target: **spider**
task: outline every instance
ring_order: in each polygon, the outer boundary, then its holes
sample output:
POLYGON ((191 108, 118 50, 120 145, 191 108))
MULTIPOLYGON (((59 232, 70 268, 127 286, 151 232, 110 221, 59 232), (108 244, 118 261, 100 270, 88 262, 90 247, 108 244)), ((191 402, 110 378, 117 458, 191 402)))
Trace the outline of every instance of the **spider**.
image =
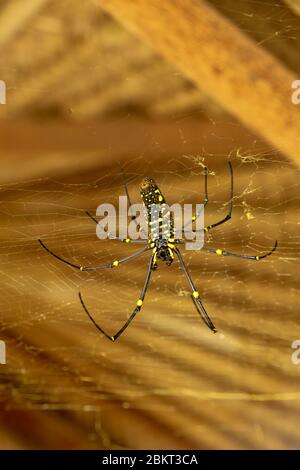
MULTIPOLYGON (((73 263, 62 258, 53 252, 44 244, 42 240, 38 240, 42 247, 51 255, 60 261, 80 271, 95 271, 116 268, 129 261, 137 258, 146 252, 152 252, 148 265, 146 277, 139 298, 133 311, 123 326, 119 329, 115 335, 111 336, 102 328, 96 322, 86 306, 81 293, 79 291, 79 299, 84 310, 97 329, 108 339, 113 342, 117 340, 127 328, 142 308, 149 284, 152 272, 156 270, 158 265, 158 261, 164 262, 170 267, 176 255, 178 260, 191 289, 191 297, 198 312, 203 321, 212 332, 216 333, 217 330, 205 309, 180 251, 178 245, 185 243, 185 240, 176 238, 175 235, 173 216, 168 212, 168 224, 165 224, 166 212, 161 213, 158 233, 150 224, 151 207, 155 204, 159 204, 163 208, 166 203, 164 196, 153 178, 145 177, 140 184, 140 190, 141 196, 145 209, 145 215, 147 220, 149 231, 148 240, 133 240, 129 238, 124 239, 116 237, 110 239, 118 240, 125 243, 138 243, 147 244, 144 248, 136 252, 131 255, 108 264, 91 267, 87 266, 80 266, 73 263), (167 235, 164 226, 168 226, 167 235)), ((277 240, 271 251, 261 255, 244 255, 223 250, 222 248, 214 249, 202 246, 201 250, 208 253, 212 253, 221 256, 230 256, 257 261, 267 257, 273 253, 277 247, 277 240)), ((228 164, 230 179, 230 195, 227 215, 220 220, 203 228, 204 233, 208 233, 212 229, 225 223, 232 218, 233 200, 233 170, 230 160, 228 164)), ((209 203, 208 193, 208 172, 207 167, 204 167, 204 193, 203 208, 209 203)), ((127 185, 124 177, 124 186, 129 207, 131 206, 131 202, 127 185)), ((200 213, 195 213, 188 225, 194 221, 199 217, 200 213)), ((88 212, 85 213, 96 223, 99 222, 88 212)), ((136 219, 133 215, 132 220, 136 219)))

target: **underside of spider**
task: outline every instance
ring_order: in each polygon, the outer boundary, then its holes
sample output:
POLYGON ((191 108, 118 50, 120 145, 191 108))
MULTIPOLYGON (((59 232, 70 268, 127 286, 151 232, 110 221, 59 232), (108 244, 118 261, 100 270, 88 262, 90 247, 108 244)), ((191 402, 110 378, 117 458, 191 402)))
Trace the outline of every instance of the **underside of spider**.
MULTIPOLYGON (((191 290, 191 297, 198 313, 209 329, 215 333, 216 329, 201 301, 199 293, 194 284, 178 246, 186 241, 176 238, 173 215, 170 211, 163 195, 153 178, 146 177, 141 181, 140 188, 141 195, 145 209, 145 215, 148 226, 148 240, 137 240, 112 238, 125 243, 137 243, 146 244, 144 248, 127 257, 117 260, 105 265, 95 266, 80 266, 64 259, 53 252, 39 239, 41 246, 50 254, 60 261, 76 269, 83 271, 92 271, 116 268, 129 261, 137 258, 147 252, 151 252, 146 276, 140 296, 133 311, 121 329, 114 335, 110 335, 100 327, 88 310, 80 292, 79 298, 84 310, 97 329, 109 340, 114 341, 119 338, 142 308, 152 273, 158 266, 158 261, 164 262, 167 266, 171 266, 176 256, 184 273, 191 290)), ((258 261, 272 254, 277 249, 277 240, 271 251, 260 255, 246 255, 230 252, 219 248, 215 249, 207 247, 202 247, 201 251, 215 254, 219 256, 230 256, 250 260, 258 261)), ((228 164, 230 177, 230 196, 228 204, 228 211, 225 217, 214 223, 206 226, 203 230, 204 234, 231 219, 233 206, 233 172, 230 160, 228 164)), ((208 171, 204 166, 204 194, 203 207, 208 204, 208 171)), ((124 186, 129 206, 131 205, 127 184, 124 177, 124 186)), ((191 221, 182 228, 184 234, 187 226, 199 217, 199 213, 195 213, 191 221)), ((95 223, 99 223, 90 213, 86 213, 95 223)))
POLYGON ((145 215, 148 225, 149 240, 148 244, 154 254, 152 270, 156 269, 158 260, 165 262, 169 266, 171 265, 174 259, 175 240, 174 221, 173 213, 171 213, 163 195, 153 178, 147 177, 142 180, 140 187, 141 196, 145 209, 145 215))

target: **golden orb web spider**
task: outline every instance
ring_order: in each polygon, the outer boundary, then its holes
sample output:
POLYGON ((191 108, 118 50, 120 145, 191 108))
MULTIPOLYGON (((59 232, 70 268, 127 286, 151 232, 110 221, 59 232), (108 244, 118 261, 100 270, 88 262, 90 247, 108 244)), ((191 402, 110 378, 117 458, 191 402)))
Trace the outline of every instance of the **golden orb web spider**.
MULTIPOLYGON (((164 196, 153 179, 147 177, 142 180, 140 186, 141 197, 146 211, 149 233, 148 240, 133 240, 129 238, 123 239, 116 237, 112 239, 121 241, 125 243, 145 243, 147 246, 131 255, 108 264, 91 267, 87 266, 79 266, 62 258, 53 252, 39 239, 41 246, 50 254, 60 261, 72 267, 81 271, 92 271, 110 269, 115 268, 129 261, 137 258, 146 252, 152 251, 148 266, 147 272, 143 287, 135 308, 123 326, 119 329, 115 335, 111 336, 100 327, 88 310, 80 292, 79 298, 84 310, 97 329, 107 338, 113 342, 119 338, 142 308, 149 284, 152 272, 157 269, 157 261, 160 260, 170 266, 176 256, 188 282, 191 290, 191 297, 196 308, 200 316, 206 325, 215 333, 217 330, 208 315, 204 307, 199 294, 193 282, 181 253, 177 245, 185 243, 184 239, 175 239, 174 221, 168 212, 168 234, 167 238, 163 228, 166 214, 161 216, 158 233, 153 231, 154 230, 150 223, 151 213, 151 207, 155 204, 162 206, 166 204, 164 196)), ((223 250, 204 247, 200 250, 209 253, 213 253, 220 256, 231 256, 245 259, 258 261, 272 254, 277 249, 277 240, 271 251, 261 255, 244 255, 223 250)), ((230 160, 228 163, 230 178, 230 196, 227 215, 219 221, 204 227, 203 231, 206 233, 231 219, 233 206, 233 172, 230 160)), ((204 194, 203 207, 207 205, 209 200, 208 195, 208 172, 207 167, 204 167, 204 194)), ((125 191, 129 207, 131 206, 131 202, 127 184, 123 173, 125 191)), ((189 224, 196 220, 200 213, 195 213, 190 222, 183 227, 183 232, 189 224)), ((85 213, 96 223, 99 222, 88 212, 85 213)), ((135 221, 135 216, 131 218, 135 221)))

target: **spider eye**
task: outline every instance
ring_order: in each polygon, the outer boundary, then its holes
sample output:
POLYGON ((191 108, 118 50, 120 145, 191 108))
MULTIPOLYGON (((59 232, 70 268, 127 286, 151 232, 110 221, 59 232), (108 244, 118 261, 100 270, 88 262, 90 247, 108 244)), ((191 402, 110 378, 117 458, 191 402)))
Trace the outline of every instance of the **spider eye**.
POLYGON ((145 190, 146 189, 147 189, 152 186, 154 182, 151 178, 147 177, 145 178, 144 178, 140 184, 140 188, 145 190))
POLYGON ((148 181, 143 180, 140 185, 141 189, 147 189, 150 185, 148 181))

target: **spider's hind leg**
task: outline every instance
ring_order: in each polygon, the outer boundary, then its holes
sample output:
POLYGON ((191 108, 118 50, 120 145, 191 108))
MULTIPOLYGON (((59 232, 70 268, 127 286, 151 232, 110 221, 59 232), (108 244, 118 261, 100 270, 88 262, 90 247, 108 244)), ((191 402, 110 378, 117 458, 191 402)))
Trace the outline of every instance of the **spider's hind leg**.
POLYGON ((192 299, 197 310, 203 321, 206 325, 213 333, 217 333, 217 330, 206 311, 199 297, 199 292, 197 291, 195 286, 189 273, 182 256, 178 248, 174 250, 179 260, 180 264, 192 290, 192 299))

